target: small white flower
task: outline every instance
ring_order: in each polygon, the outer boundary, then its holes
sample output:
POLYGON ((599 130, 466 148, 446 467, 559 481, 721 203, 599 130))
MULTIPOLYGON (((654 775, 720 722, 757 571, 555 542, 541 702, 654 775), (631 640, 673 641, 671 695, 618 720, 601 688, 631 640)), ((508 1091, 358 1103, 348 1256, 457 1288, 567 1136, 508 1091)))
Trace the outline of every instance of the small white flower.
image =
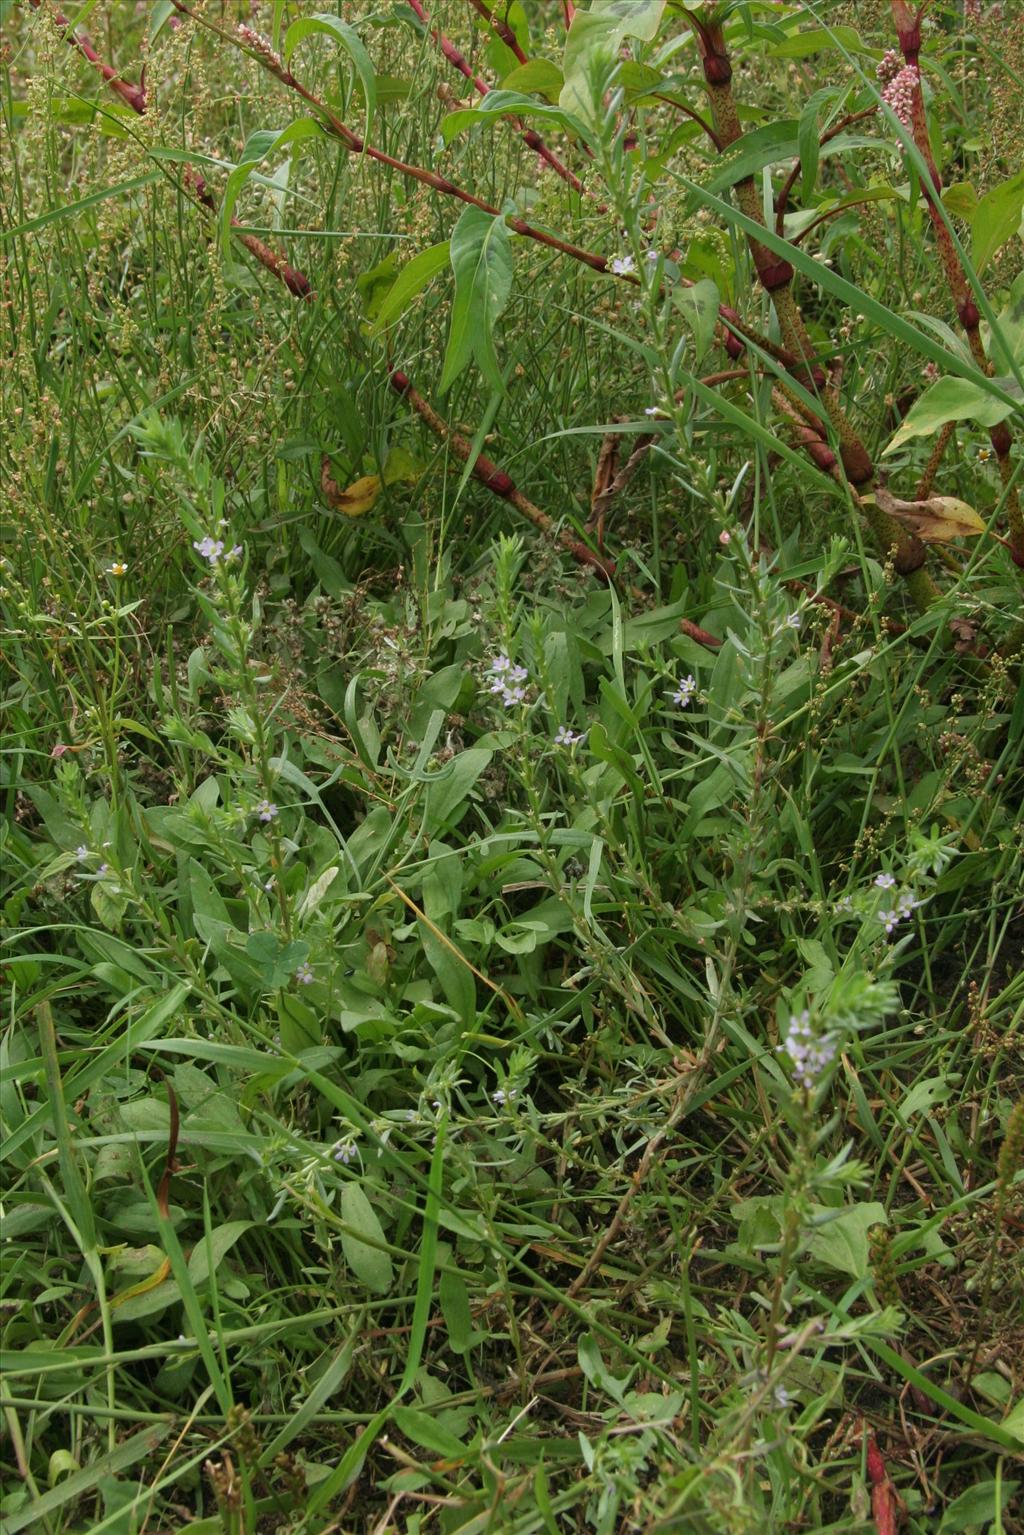
POLYGON ((107 573, 116 578, 124 577, 128 570, 128 565, 122 561, 115 561, 107 569, 107 573))
POLYGON ((256 804, 255 809, 257 815, 262 822, 268 823, 274 820, 279 814, 278 808, 275 803, 271 802, 267 799, 263 799, 256 804))
POLYGON ((662 415, 662 411, 660 407, 656 406, 645 407, 644 414, 649 417, 656 417, 662 415))
POLYGON ((308 985, 314 982, 315 977, 311 966, 308 961, 303 961, 297 968, 295 972, 295 981, 301 985, 308 985))
POLYGON ((676 690, 672 696, 673 703, 680 707, 687 707, 697 688, 696 680, 691 674, 680 680, 676 690))
POLYGON ((564 725, 560 725, 557 730, 554 739, 555 745, 571 746, 583 739, 583 733, 578 732, 574 732, 568 727, 564 725))
POLYGON ((77 847, 75 851, 75 857, 80 862, 86 861, 90 855, 90 850, 86 845, 82 844, 77 847))
POLYGON ((627 255, 613 258, 611 265, 611 270, 614 275, 624 276, 632 274, 635 270, 635 262, 632 255, 626 254, 627 255))
POLYGON ((896 883, 895 877, 890 872, 883 872, 876 877, 874 883, 877 888, 884 890, 894 887, 896 883))

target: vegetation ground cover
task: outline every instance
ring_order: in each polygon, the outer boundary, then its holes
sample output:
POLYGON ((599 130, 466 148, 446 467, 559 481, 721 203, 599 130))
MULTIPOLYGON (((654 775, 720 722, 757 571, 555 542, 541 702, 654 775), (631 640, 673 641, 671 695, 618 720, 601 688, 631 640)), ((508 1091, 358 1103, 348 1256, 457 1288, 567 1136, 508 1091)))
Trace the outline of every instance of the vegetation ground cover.
POLYGON ((1024 35, 1011 4, 528 3, 353 6, 87 5, 4 4, 3 934, 2 1532, 464 1532, 1019 1532, 1024 1424, 1021 1167, 1024 1163, 1022 420, 1024 35))

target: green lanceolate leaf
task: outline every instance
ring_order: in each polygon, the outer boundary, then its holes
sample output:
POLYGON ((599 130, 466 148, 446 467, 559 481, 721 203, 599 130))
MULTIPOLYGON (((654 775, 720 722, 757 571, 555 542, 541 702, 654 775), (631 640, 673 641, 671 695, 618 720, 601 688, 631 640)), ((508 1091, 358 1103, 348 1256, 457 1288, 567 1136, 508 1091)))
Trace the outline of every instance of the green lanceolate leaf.
POLYGON ((376 108, 376 75, 368 53, 354 28, 336 16, 323 13, 301 18, 292 23, 285 36, 283 53, 285 64, 288 64, 298 44, 310 35, 323 34, 331 37, 342 46, 350 56, 362 89, 366 112, 365 119, 365 133, 369 135, 376 108))
POLYGON ((978 203, 971 220, 971 253, 973 266, 979 274, 992 256, 1021 229, 1024 206, 1024 170, 990 190, 978 203))
POLYGON ((388 290, 380 301, 373 319, 371 334, 378 335, 402 315, 409 305, 437 274, 448 265, 450 258, 450 242, 446 241, 429 247, 414 257, 401 270, 388 290))
POLYGON ((672 297, 693 333, 696 359, 699 364, 711 343, 718 316, 720 296, 717 286, 710 278, 701 280, 689 288, 678 287, 672 290, 672 297))
POLYGON ((257 167, 265 158, 288 146, 323 134, 320 124, 310 116, 296 120, 283 130, 256 130, 246 141, 239 164, 232 170, 226 182, 220 213, 221 240, 226 253, 230 244, 233 210, 246 183, 257 167))
POLYGON ((483 123, 492 123, 505 116, 537 117, 551 121, 557 126, 578 134, 583 134, 584 124, 560 107, 548 104, 511 90, 490 90, 478 107, 456 111, 447 115, 441 123, 441 133, 446 143, 450 143, 455 136, 468 127, 483 123))
MULTIPOLYGON (((912 406, 901 426, 883 452, 883 456, 893 453, 914 437, 932 435, 949 421, 971 420, 984 427, 994 426, 1013 413, 1013 408, 994 398, 980 386, 960 377, 946 377, 930 387, 912 406)), ((1019 386, 1011 377, 997 380, 1007 393, 1021 395, 1019 386)))
POLYGON ((369 1244, 385 1242, 383 1230, 368 1197, 359 1183, 349 1182, 344 1185, 340 1200, 340 1214, 349 1230, 342 1233, 341 1240, 346 1260, 356 1277, 374 1293, 384 1293, 390 1288, 392 1281, 392 1263, 390 1255, 380 1246, 369 1244), (359 1236, 368 1237, 370 1242, 359 1240, 359 1236))
POLYGON ((494 329, 511 293, 512 267, 510 236, 502 215, 495 216, 471 206, 464 211, 452 232, 450 258, 455 277, 455 292, 449 337, 440 385, 442 393, 447 391, 474 358, 485 379, 492 388, 503 392, 504 386, 494 347, 494 329))

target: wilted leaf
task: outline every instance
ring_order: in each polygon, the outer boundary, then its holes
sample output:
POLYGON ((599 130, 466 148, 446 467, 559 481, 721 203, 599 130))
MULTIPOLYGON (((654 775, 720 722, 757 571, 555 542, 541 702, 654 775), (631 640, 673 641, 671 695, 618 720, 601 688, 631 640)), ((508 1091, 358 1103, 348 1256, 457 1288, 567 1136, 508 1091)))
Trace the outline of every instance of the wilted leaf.
POLYGON ((926 542, 948 542, 956 538, 976 536, 984 531, 985 524, 972 507, 957 498, 948 496, 933 496, 921 501, 907 501, 898 499, 880 487, 875 493, 875 499, 881 509, 926 542))
POLYGON ((343 490, 338 487, 330 472, 329 460, 325 455, 322 460, 321 486, 325 499, 332 508, 349 517, 363 516, 374 505, 381 487, 381 479, 377 476, 364 476, 343 490))

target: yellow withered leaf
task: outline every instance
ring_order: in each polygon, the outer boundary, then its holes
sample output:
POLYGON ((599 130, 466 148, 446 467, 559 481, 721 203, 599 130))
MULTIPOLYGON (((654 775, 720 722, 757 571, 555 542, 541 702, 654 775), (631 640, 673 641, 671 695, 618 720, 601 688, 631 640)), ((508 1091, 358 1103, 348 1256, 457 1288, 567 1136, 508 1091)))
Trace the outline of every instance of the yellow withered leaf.
POLYGON ((344 489, 340 489, 330 472, 329 459, 325 456, 322 461, 321 487, 326 500, 332 508, 349 517, 360 517, 372 508, 381 490, 381 479, 374 475, 361 477, 344 489))
POLYGON ((984 531, 986 525, 971 506, 955 497, 935 495, 923 500, 902 500, 893 496, 882 487, 875 490, 875 500, 881 509, 925 542, 948 542, 956 538, 976 536, 984 531))

